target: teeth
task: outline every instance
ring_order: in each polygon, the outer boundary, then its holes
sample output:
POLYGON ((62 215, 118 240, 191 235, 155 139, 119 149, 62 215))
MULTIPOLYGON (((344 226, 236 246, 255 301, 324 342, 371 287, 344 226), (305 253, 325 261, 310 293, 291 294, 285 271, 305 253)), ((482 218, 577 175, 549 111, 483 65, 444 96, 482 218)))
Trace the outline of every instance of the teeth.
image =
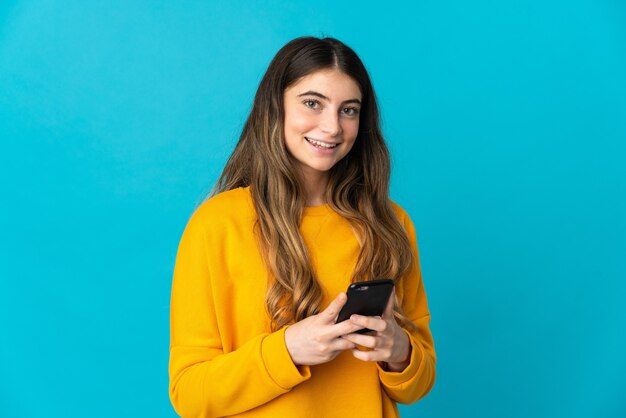
POLYGON ((329 144, 314 140, 307 137, 305 137, 306 140, 314 145, 318 146, 319 147, 328 149, 333 148, 337 146, 337 144, 329 144))

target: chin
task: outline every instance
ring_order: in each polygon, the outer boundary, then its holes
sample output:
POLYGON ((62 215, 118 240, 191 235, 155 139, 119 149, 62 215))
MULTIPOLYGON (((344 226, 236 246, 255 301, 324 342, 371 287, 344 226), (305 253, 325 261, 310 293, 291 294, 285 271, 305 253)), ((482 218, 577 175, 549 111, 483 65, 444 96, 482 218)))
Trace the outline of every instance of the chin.
POLYGON ((329 171, 333 168, 336 163, 331 163, 333 164, 327 164, 311 165, 310 168, 316 171, 325 173, 329 171))

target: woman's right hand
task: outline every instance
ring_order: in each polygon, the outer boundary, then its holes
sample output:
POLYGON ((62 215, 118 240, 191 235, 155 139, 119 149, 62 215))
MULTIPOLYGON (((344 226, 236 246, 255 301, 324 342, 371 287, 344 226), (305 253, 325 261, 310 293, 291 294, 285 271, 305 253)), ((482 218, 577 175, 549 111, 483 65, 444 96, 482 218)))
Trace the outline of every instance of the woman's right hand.
POLYGON ((342 292, 331 302, 325 310, 302 320, 288 327, 285 331, 285 339, 288 351, 295 365, 313 365, 325 363, 333 359, 343 351, 355 348, 355 344, 340 337, 354 332, 362 328, 349 321, 345 321, 335 324, 339 312, 347 300, 346 294, 342 292))

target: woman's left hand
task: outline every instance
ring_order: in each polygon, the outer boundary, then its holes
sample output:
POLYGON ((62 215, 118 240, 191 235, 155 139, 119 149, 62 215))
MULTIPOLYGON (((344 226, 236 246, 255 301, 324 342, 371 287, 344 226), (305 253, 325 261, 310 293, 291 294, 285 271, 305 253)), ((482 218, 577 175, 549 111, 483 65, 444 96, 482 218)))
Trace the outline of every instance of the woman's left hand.
POLYGON ((405 369, 409 362, 411 350, 410 342, 408 336, 399 325, 396 321, 393 312, 393 305, 395 298, 395 290, 391 296, 382 317, 372 317, 357 315, 352 315, 349 320, 357 325, 367 328, 373 331, 367 334, 352 333, 341 337, 370 350, 366 351, 356 348, 352 350, 354 357, 363 361, 376 361, 386 364, 386 369, 390 371, 399 372, 405 369))

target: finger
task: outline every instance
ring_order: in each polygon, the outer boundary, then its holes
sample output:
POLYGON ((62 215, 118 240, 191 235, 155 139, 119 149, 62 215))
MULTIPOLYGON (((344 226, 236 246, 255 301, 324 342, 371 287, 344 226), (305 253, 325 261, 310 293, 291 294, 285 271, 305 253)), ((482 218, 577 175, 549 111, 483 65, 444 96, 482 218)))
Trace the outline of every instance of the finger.
POLYGON ((392 318, 394 317, 394 313, 395 293, 395 289, 394 287, 390 296, 386 306, 383 314, 383 318, 392 318))
POLYGON ((334 351, 340 351, 351 350, 355 348, 356 346, 354 343, 346 339, 342 338, 337 338, 329 344, 329 348, 334 351))
POLYGON ((351 351, 353 356, 359 360, 371 362, 376 361, 384 361, 384 355, 380 352, 376 350, 367 351, 363 351, 356 348, 351 351))
POLYGON ((371 317, 359 315, 354 315, 350 316, 350 321, 355 324, 360 326, 363 328, 367 328, 375 331, 382 332, 387 329, 387 324, 385 320, 379 317, 371 317))
POLYGON ((341 309, 346 302, 347 301, 347 297, 345 293, 341 292, 326 308, 319 316, 324 323, 334 323, 341 309))
POLYGON ((365 347, 367 348, 374 349, 378 346, 378 341, 377 337, 368 335, 354 333, 352 334, 344 335, 342 338, 347 340, 359 346, 365 347))
POLYGON ((356 324, 349 320, 348 320, 335 324, 334 323, 331 327, 328 335, 332 338, 337 338, 345 335, 354 333, 359 330, 363 328, 362 326, 356 324))

